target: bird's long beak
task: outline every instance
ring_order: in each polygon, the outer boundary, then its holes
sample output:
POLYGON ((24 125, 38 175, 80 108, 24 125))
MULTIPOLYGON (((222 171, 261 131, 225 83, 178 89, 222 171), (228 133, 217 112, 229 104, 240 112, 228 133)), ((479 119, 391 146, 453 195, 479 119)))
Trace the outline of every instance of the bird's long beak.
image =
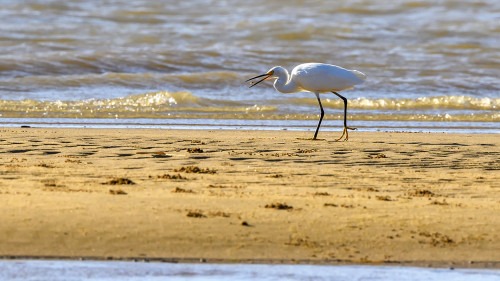
POLYGON ((273 73, 271 72, 266 73, 261 75, 256 76, 245 81, 245 82, 249 82, 249 81, 262 77, 266 77, 256 82, 252 82, 252 85, 248 88, 250 88, 268 79, 272 76, 273 73))

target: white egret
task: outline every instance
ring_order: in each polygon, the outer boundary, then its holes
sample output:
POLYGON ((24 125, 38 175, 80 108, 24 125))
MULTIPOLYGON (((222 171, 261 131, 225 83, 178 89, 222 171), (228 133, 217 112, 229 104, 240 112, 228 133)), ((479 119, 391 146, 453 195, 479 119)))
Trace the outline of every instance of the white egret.
POLYGON ((256 76, 245 81, 245 83, 254 79, 264 77, 263 79, 253 83, 250 88, 268 79, 275 79, 274 86, 276 90, 282 93, 292 93, 304 91, 313 92, 316 96, 320 107, 321 113, 319 121, 313 139, 316 139, 324 114, 319 94, 326 92, 331 92, 343 100, 344 104, 344 127, 342 135, 337 141, 341 140, 345 135, 345 141, 348 141, 348 129, 355 130, 356 128, 348 127, 346 123, 347 105, 347 99, 336 92, 339 91, 350 89, 359 84, 363 83, 366 78, 365 74, 356 70, 348 70, 338 66, 328 64, 314 63, 305 63, 297 66, 293 69, 290 76, 287 70, 280 66, 276 66, 272 68, 264 74, 256 76))

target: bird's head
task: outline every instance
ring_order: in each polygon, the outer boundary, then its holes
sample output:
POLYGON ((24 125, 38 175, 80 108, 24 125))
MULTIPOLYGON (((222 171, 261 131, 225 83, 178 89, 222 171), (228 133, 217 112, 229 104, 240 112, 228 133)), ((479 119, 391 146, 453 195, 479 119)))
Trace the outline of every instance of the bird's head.
POLYGON ((280 66, 276 66, 272 68, 269 71, 264 74, 259 75, 251 78, 245 81, 246 82, 259 78, 264 77, 263 79, 259 80, 256 82, 252 81, 252 86, 251 84, 250 88, 268 79, 277 78, 280 76, 284 69, 280 66))

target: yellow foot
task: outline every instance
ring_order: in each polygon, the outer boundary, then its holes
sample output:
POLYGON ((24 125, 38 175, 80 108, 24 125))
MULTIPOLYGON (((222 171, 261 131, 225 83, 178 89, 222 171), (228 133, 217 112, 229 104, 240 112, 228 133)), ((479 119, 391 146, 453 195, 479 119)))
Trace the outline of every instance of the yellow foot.
POLYGON ((355 130, 358 128, 348 127, 344 127, 343 132, 340 138, 339 138, 335 141, 339 141, 342 140, 344 136, 345 136, 344 142, 345 141, 349 140, 348 139, 348 130, 347 132, 348 128, 350 130, 355 130))

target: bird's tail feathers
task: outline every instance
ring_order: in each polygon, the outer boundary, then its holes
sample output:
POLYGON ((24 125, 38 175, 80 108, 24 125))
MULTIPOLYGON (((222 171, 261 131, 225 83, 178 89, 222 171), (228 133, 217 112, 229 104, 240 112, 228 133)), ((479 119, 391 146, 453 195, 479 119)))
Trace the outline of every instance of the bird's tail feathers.
POLYGON ((355 70, 351 70, 352 73, 360 79, 364 81, 365 79, 366 81, 366 75, 363 73, 359 71, 355 70))

